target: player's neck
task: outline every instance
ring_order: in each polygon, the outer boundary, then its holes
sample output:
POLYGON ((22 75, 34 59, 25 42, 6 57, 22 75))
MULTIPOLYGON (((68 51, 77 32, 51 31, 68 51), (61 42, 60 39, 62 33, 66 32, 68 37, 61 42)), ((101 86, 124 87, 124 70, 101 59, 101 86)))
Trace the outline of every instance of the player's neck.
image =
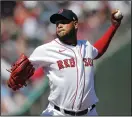
POLYGON ((63 43, 69 45, 76 46, 77 44, 77 38, 71 38, 73 39, 69 38, 71 39, 58 39, 63 43))

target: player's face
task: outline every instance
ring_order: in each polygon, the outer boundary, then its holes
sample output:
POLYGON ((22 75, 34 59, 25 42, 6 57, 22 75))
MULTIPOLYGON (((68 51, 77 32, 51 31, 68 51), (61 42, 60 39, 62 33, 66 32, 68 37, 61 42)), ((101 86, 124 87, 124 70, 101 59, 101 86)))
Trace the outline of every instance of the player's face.
POLYGON ((56 22, 56 31, 57 37, 62 38, 68 35, 72 32, 73 33, 75 33, 75 25, 74 21, 66 20, 68 19, 62 19, 64 20, 60 20, 56 22))

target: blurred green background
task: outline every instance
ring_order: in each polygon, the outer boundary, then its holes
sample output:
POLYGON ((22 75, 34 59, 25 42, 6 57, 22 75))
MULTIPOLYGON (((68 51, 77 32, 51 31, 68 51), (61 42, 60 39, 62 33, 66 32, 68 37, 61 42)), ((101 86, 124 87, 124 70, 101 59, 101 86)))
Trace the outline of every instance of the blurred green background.
POLYGON ((109 47, 104 55, 98 60, 94 61, 95 71, 95 88, 99 101, 97 104, 97 111, 99 115, 123 116, 127 116, 131 115, 131 1, 55 1, 1 1, 1 65, 1 115, 24 115, 28 116, 33 115, 40 115, 45 108, 47 108, 49 91, 48 80, 42 68, 36 70, 34 76, 32 76, 28 83, 28 86, 23 88, 19 91, 14 92, 8 88, 6 82, 10 74, 5 69, 9 69, 12 64, 18 58, 21 53, 25 53, 28 57, 32 52, 38 45, 46 43, 50 41, 55 38, 55 26, 50 23, 49 20, 50 15, 62 8, 66 8, 71 9, 77 14, 79 18, 79 22, 78 39, 82 39, 89 40, 92 44, 101 37, 110 25, 110 14, 112 10, 116 8, 120 9, 124 16, 122 23, 112 40, 109 47))
POLYGON ((120 116, 131 115, 131 43, 130 43, 123 47, 118 51, 116 52, 111 56, 106 59, 104 59, 102 63, 100 63, 97 69, 96 73, 96 77, 95 81, 97 94, 100 100, 100 101, 97 106, 97 110, 100 116, 101 115, 111 115, 120 116))

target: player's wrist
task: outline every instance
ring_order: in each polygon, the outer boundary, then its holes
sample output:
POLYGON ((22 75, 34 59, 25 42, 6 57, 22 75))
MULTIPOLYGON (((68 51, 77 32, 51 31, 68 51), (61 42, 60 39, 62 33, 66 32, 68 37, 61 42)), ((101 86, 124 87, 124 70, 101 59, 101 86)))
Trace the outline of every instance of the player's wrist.
POLYGON ((120 23, 112 23, 111 25, 113 29, 117 29, 120 25, 120 23))

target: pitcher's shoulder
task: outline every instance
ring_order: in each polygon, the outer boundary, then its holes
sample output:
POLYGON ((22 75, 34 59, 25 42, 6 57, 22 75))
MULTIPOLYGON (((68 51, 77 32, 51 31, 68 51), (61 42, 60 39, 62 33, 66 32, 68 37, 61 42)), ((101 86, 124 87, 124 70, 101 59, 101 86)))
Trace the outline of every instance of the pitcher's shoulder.
POLYGON ((87 40, 78 40, 79 45, 80 44, 89 45, 91 43, 87 40))

